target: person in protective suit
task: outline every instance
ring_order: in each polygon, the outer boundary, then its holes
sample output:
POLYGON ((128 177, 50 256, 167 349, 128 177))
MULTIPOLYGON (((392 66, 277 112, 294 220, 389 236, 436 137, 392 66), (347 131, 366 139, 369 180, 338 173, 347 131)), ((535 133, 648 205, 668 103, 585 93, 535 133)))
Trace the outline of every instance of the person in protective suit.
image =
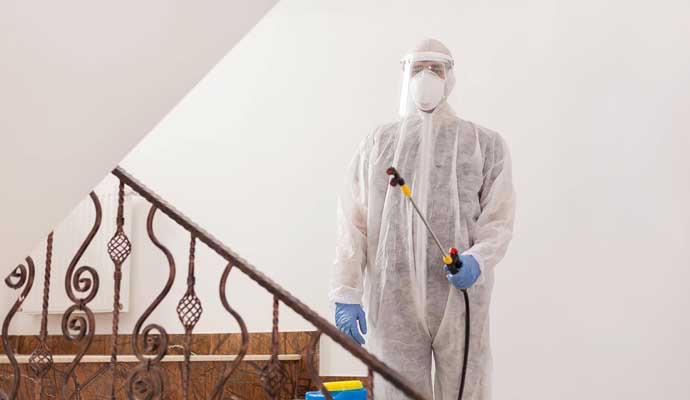
MULTIPOLYGON (((504 255, 512 236, 515 202, 509 150, 498 133, 458 117, 446 101, 454 86, 454 60, 449 50, 437 40, 426 39, 403 58, 403 79, 399 121, 379 127, 363 140, 350 165, 338 204, 338 229, 335 266, 330 298, 336 306, 336 325, 360 344, 365 342, 363 335, 369 331, 367 348, 388 365, 397 370, 422 393, 437 400, 455 400, 458 396, 464 353, 465 308, 461 290, 466 289, 470 298, 471 318, 470 350, 463 399, 491 399, 491 362, 489 328, 489 310, 495 267, 504 255), (396 188, 389 186, 386 169, 394 165, 412 189, 413 197, 442 243, 459 248, 463 268, 454 276, 443 269, 442 257, 408 200, 396 188), (434 385, 431 376, 432 358, 435 366, 434 385)), ((405 399, 404 395, 382 379, 377 379, 374 397, 387 400, 405 399)))

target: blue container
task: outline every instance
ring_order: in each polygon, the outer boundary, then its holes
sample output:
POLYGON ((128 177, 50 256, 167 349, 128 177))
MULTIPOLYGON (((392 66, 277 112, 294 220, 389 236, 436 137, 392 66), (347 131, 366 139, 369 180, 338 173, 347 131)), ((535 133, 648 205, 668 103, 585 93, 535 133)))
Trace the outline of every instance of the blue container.
MULTIPOLYGON (((339 391, 331 391, 330 393, 334 400, 367 400, 367 390, 364 388, 360 389, 349 390, 339 391)), ((319 391, 315 391, 311 392, 307 392, 305 400, 324 400, 327 398, 319 391)))

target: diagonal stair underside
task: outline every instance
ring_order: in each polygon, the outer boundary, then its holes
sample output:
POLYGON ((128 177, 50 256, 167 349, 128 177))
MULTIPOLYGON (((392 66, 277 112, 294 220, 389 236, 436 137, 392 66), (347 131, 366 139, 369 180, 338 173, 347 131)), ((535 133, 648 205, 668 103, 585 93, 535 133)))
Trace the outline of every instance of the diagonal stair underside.
POLYGON ((199 1, 191 2, 158 0, 143 2, 127 0, 111 3, 78 1, 74 2, 0 2, 0 174, 0 268, 8 271, 99 182, 266 13, 278 0, 199 1))

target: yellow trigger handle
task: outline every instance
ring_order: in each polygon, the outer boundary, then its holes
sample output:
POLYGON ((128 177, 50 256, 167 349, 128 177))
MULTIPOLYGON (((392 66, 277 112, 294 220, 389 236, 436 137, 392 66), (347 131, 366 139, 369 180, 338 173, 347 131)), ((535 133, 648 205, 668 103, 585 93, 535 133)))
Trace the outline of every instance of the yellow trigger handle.
POLYGON ((404 184, 401 187, 402 192, 403 192, 406 197, 411 198, 411 191, 408 185, 404 184))

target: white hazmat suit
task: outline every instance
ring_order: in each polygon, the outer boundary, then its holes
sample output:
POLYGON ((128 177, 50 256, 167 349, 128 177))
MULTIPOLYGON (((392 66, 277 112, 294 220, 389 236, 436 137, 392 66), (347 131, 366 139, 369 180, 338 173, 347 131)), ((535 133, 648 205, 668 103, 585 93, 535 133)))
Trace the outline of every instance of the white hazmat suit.
MULTIPOLYGON (((455 400, 458 396, 463 361, 465 308, 461 290, 450 284, 443 269, 442 257, 412 206, 399 189, 390 186, 386 170, 393 165, 412 189, 412 195, 444 246, 457 247, 461 253, 474 256, 480 266, 481 274, 478 280, 468 291, 471 310, 470 350, 464 399, 483 400, 491 398, 491 359, 489 339, 489 307, 496 265, 504 255, 512 236, 515 199, 511 175, 511 162, 506 144, 497 133, 457 117, 445 99, 453 88, 452 57, 447 48, 437 41, 429 38, 416 47, 406 59, 442 59, 451 60, 444 78, 445 88, 443 100, 432 112, 422 112, 416 107, 409 90, 413 73, 404 68, 400 121, 379 127, 362 142, 350 165, 344 188, 338 202, 338 230, 334 276, 330 296, 332 302, 363 305, 368 314, 368 348, 385 363, 400 372, 422 393, 437 400, 455 400), (433 390, 431 375, 432 353, 435 366, 433 390)), ((377 399, 386 400, 406 399, 403 394, 382 379, 377 379, 374 393, 377 399)))

